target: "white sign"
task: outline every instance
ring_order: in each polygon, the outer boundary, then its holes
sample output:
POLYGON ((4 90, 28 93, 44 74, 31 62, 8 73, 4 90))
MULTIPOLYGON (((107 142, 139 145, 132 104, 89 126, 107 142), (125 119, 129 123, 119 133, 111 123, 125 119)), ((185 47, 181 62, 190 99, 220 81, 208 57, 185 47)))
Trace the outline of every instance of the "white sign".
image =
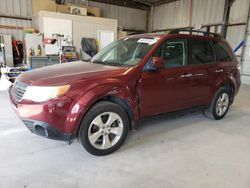
POLYGON ((140 43, 145 43, 151 45, 157 42, 157 39, 153 38, 155 39, 144 38, 139 39, 137 42, 140 43))

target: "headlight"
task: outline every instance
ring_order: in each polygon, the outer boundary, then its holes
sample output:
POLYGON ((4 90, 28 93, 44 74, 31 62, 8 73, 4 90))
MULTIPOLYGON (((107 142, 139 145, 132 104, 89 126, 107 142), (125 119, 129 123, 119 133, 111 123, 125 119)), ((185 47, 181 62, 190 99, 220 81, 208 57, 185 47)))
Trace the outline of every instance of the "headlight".
POLYGON ((48 87, 30 86, 28 86, 24 94, 23 99, 35 101, 33 102, 43 102, 51 99, 56 98, 63 95, 68 91, 70 87, 69 85, 64 85, 66 86, 48 87))

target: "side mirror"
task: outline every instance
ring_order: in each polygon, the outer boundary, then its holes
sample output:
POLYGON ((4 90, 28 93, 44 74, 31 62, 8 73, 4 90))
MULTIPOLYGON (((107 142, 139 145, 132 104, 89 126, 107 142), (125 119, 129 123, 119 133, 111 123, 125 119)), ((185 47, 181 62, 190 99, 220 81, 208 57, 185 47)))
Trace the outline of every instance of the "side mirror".
POLYGON ((153 57, 152 63, 150 67, 150 70, 153 71, 159 70, 164 68, 165 67, 165 63, 162 58, 158 57, 153 57))

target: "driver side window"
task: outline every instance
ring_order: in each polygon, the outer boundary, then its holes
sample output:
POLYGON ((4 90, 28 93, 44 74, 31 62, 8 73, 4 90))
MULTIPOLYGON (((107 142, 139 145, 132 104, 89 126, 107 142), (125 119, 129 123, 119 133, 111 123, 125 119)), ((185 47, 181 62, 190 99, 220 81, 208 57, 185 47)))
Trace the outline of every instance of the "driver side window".
POLYGON ((177 39, 179 40, 170 39, 172 40, 168 40, 162 44, 160 48, 155 52, 154 57, 160 57, 164 60, 165 64, 165 68, 180 67, 185 65, 186 60, 185 45, 185 41, 183 40, 177 39))

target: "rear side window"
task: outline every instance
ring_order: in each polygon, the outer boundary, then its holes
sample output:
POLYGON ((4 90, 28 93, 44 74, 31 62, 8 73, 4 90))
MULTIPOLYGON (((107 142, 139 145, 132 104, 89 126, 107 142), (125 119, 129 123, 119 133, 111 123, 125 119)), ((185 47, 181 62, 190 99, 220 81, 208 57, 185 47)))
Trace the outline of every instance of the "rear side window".
POLYGON ((189 64, 193 65, 198 64, 203 64, 214 63, 215 61, 215 56, 213 50, 209 41, 190 40, 189 40, 189 54, 190 56, 188 65, 189 64))
POLYGON ((214 41, 213 44, 214 44, 214 48, 216 53, 216 58, 218 62, 228 61, 232 61, 233 59, 232 51, 230 47, 225 43, 220 41, 214 41))

